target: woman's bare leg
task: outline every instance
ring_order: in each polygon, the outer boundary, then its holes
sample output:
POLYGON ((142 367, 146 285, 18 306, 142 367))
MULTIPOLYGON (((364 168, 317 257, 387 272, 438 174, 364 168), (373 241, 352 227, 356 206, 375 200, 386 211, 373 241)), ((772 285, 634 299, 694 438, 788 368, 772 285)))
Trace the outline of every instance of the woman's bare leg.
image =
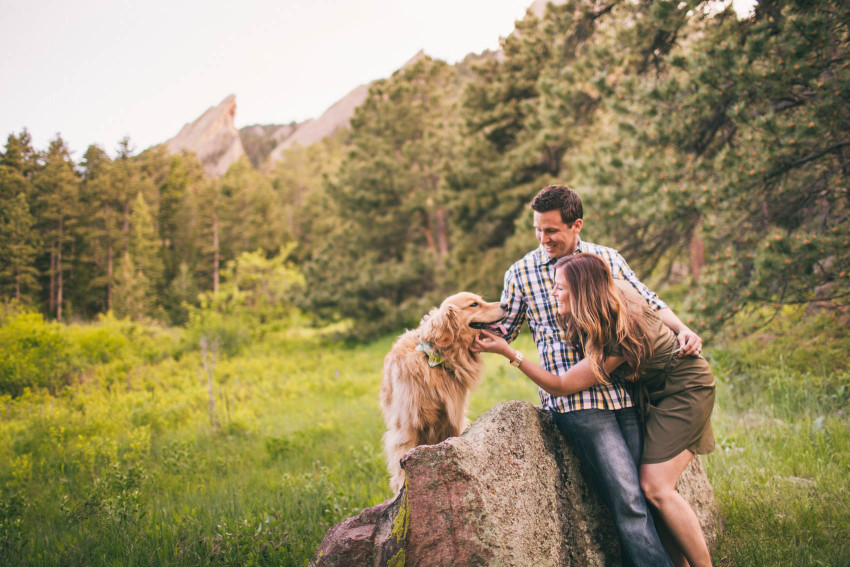
MULTIPOLYGON (((689 564, 693 567, 711 567, 711 560, 698 518, 688 503, 675 490, 676 482, 694 455, 687 450, 666 462, 641 465, 640 470, 641 487, 647 500, 656 509, 666 528, 689 564)), ((675 563, 677 558, 673 557, 675 563)))
POLYGON ((664 520, 658 511, 650 506, 654 521, 655 526, 662 544, 669 557, 670 557, 674 567, 691 567, 683 554, 679 545, 668 528, 664 520))

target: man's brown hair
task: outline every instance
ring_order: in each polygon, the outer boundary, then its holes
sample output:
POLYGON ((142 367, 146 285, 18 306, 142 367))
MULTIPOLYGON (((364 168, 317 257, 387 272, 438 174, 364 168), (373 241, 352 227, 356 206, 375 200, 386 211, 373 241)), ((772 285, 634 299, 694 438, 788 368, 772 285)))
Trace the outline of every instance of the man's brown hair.
POLYGON ((572 225, 575 220, 583 218, 583 209, 581 200, 577 193, 568 187, 561 185, 549 185, 538 192, 530 204, 531 208, 535 211, 542 213, 554 210, 559 210, 563 222, 568 225, 572 225))

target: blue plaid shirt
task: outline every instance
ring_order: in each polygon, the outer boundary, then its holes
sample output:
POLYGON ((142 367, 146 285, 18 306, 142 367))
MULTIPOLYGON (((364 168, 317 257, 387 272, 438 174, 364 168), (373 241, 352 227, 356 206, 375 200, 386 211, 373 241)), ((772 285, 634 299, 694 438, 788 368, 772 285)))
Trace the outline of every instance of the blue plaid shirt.
MULTIPOLYGON (((562 375, 581 360, 581 354, 571 345, 566 343, 566 331, 558 324, 555 300, 551 294, 554 285, 555 259, 550 258, 541 246, 511 266, 506 273, 501 305, 509 314, 504 323, 508 330, 507 341, 513 341, 519 333, 523 323, 527 320, 539 353, 542 366, 553 374, 562 375)), ((632 406, 633 402, 625 386, 612 381, 609 385, 598 384, 586 390, 569 396, 555 397, 539 388, 539 394, 543 407, 553 411, 564 412, 585 409, 619 409, 632 406)), ((613 249, 579 240, 576 252, 594 253, 607 261, 614 277, 628 281, 656 311, 668 307, 657 295, 640 282, 619 253, 613 249)))

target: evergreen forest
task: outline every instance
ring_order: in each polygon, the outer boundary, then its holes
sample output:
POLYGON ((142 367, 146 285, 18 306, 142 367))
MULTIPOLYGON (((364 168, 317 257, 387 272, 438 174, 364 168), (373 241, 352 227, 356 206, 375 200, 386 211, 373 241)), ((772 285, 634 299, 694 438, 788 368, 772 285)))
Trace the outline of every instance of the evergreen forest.
MULTIPOLYGON (((393 339, 448 295, 465 289, 497 301, 507 267, 536 246, 528 202, 546 184, 568 184, 584 201, 583 239, 617 248, 633 268, 715 350, 709 355, 720 382, 715 420, 719 451, 704 461, 727 523, 715 564, 846 564, 849 559, 850 380, 846 358, 850 340, 850 5, 842 0, 764 0, 743 20, 724 2, 688 0, 570 0, 520 20, 500 51, 471 55, 455 65, 427 57, 374 84, 347 129, 308 147, 293 147, 272 164, 250 151, 220 178, 208 178, 195 154, 169 154, 164 144, 139 151, 125 138, 110 152, 93 144, 76 160, 59 133, 46 148, 35 148, 27 129, 8 135, 0 160, 0 563, 54 564, 305 564, 330 526, 388 497, 380 441, 383 426, 377 404, 381 362, 393 339)), ((469 417, 506 398, 536 400, 536 389, 502 369, 491 369, 469 417)))
MULTIPOLYGON (((88 320, 111 310, 118 316, 182 325, 201 294, 220 292, 224 279, 250 277, 234 272, 243 253, 293 270, 276 287, 298 308, 323 320, 355 320, 362 337, 410 325, 445 294, 468 288, 496 298, 505 268, 534 244, 525 206, 538 189, 553 182, 576 188, 586 203, 586 238, 619 248, 639 274, 664 273, 667 281, 688 281, 692 288, 683 307, 697 326, 714 331, 742 310, 819 301, 847 302, 850 255, 848 228, 848 11, 843 2, 760 2, 748 20, 706 2, 579 2, 550 7, 541 21, 530 14, 504 42, 502 53, 473 56, 455 66, 427 58, 375 84, 347 130, 319 144, 290 150, 282 161, 256 170, 246 157, 219 179, 206 179, 193 155, 168 155, 160 145, 135 155, 130 140, 120 141, 115 158, 93 145, 75 162, 60 135, 45 149, 33 148, 26 130, 9 136, 0 161, 1 293, 58 321, 88 320)), ((252 284, 272 302, 279 301, 262 278, 252 284)))

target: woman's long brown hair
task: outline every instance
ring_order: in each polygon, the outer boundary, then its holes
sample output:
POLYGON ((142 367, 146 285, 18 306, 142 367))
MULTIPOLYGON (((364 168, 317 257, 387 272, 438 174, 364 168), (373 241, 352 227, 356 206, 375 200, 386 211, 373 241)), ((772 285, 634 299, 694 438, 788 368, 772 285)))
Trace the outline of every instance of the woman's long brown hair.
POLYGON ((556 270, 561 270, 567 282, 571 312, 564 317, 562 323, 566 329, 569 343, 581 346, 594 374, 601 383, 608 383, 610 377, 604 370, 602 364, 604 357, 610 355, 613 347, 617 345, 633 372, 627 379, 635 380, 646 362, 652 357, 652 345, 649 339, 647 318, 643 316, 643 310, 650 310, 645 302, 639 303, 625 296, 615 283, 608 265, 601 257, 592 254, 579 253, 563 257, 555 264, 556 270))

